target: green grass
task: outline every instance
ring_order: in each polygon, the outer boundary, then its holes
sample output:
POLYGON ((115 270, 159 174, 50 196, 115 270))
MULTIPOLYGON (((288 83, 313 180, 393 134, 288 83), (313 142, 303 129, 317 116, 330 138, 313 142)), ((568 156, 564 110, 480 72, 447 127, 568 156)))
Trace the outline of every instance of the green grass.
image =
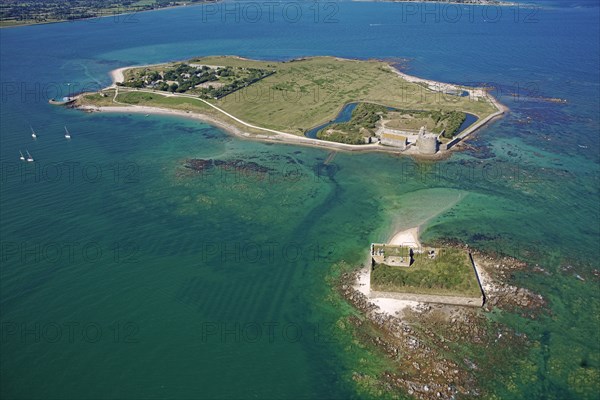
POLYGON ((213 114, 213 109, 201 101, 189 98, 169 97, 159 94, 140 92, 120 92, 116 99, 118 103, 113 102, 114 90, 109 90, 104 92, 108 95, 104 98, 99 94, 86 94, 79 102, 83 105, 108 106, 124 106, 121 103, 132 105, 149 106, 173 109, 187 111, 193 111, 205 114, 213 114))
POLYGON ((191 98, 169 97, 159 94, 140 92, 120 92, 116 99, 117 102, 113 102, 114 90, 108 90, 104 92, 108 95, 104 97, 97 93, 87 94, 78 100, 78 105, 109 106, 119 106, 134 105, 155 107, 194 112, 216 116, 218 112, 202 102, 191 98))
POLYGON ((387 114, 387 108, 380 105, 360 102, 352 112, 350 121, 341 123, 334 123, 322 129, 316 135, 320 139, 352 144, 361 144, 365 142, 364 138, 374 136, 376 125, 383 115, 387 114))
POLYGON ((140 92, 121 92, 117 97, 117 101, 128 104, 161 107, 189 111, 194 111, 204 113, 212 113, 212 108, 198 100, 183 97, 167 97, 159 94, 155 94, 140 92))
POLYGON ((441 249, 435 259, 431 259, 425 254, 415 254, 413 264, 409 267, 392 267, 385 265, 376 265, 371 274, 371 281, 372 289, 378 291, 392 291, 406 293, 448 295, 457 295, 471 297, 481 296, 481 291, 469 256, 464 250, 456 249, 441 249))
POLYGON ((92 104, 96 106, 114 106, 113 100, 114 94, 114 90, 109 90, 102 92, 106 94, 105 98, 99 93, 86 94, 82 99, 78 100, 78 104, 92 104))
POLYGON ((264 127, 301 135, 308 129, 333 119, 345 104, 351 102, 366 102, 404 109, 420 110, 465 111, 483 118, 497 110, 488 100, 477 101, 464 97, 437 94, 428 90, 417 84, 407 82, 391 70, 387 63, 379 61, 344 60, 332 57, 317 57, 288 62, 257 61, 225 56, 217 56, 192 59, 188 62, 208 65, 253 68, 278 71, 276 73, 213 103, 244 121, 264 127))
POLYGON ((444 137, 449 138, 453 137, 460 126, 464 121, 466 116, 463 112, 457 111, 449 111, 445 112, 433 111, 420 111, 402 110, 387 113, 386 120, 386 128, 418 131, 422 125, 429 131, 438 134, 445 130, 444 137))
POLYGON ((231 119, 199 100, 183 97, 168 97, 158 93, 136 92, 120 92, 116 99, 118 103, 113 103, 114 90, 107 90, 108 97, 102 97, 98 94, 87 94, 78 100, 78 105, 109 106, 122 106, 133 105, 154 107, 193 112, 210 116, 223 121, 230 125, 234 126, 247 132, 268 135, 269 133, 244 126, 231 119))

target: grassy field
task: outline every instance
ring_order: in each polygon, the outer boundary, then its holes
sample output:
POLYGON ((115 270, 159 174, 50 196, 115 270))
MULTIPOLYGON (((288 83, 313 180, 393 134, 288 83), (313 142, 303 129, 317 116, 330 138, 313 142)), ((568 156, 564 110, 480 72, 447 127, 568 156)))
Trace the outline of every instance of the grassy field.
POLYGON ((158 94, 134 92, 127 92, 125 93, 120 93, 116 100, 123 103, 137 105, 153 106, 188 111, 193 111, 206 114, 211 112, 212 108, 200 101, 189 98, 172 97, 168 97, 158 94))
POLYGON ((320 130, 317 134, 317 138, 327 140, 351 144, 361 144, 366 143, 364 139, 375 136, 375 131, 377 123, 380 119, 382 114, 386 114, 387 110, 384 106, 367 103, 359 103, 352 112, 351 119, 347 122, 332 124, 320 130))
POLYGON ((108 90, 104 92, 105 96, 103 96, 99 93, 95 93, 87 94, 84 97, 77 100, 76 104, 83 105, 108 106, 114 106, 118 104, 113 103, 114 90, 108 90))
POLYGON ((387 63, 379 61, 342 60, 332 57, 318 57, 286 62, 261 61, 247 60, 235 57, 218 56, 192 59, 188 62, 217 66, 226 66, 275 70, 276 73, 245 88, 218 100, 211 100, 215 104, 244 121, 264 127, 301 135, 308 129, 333 119, 347 102, 363 101, 402 109, 423 110, 457 110, 472 113, 482 118, 496 111, 495 107, 487 100, 474 100, 467 97, 444 95, 430 91, 421 85, 407 82, 391 70, 387 63))
POLYGON ((415 112, 413 111, 395 111, 387 113, 385 117, 386 123, 386 127, 393 129, 418 131, 422 125, 429 131, 438 134, 444 130, 449 136, 447 137, 452 137, 465 119, 465 113, 455 111, 447 113, 424 111, 415 112))
POLYGON ((108 90, 104 92, 108 95, 104 97, 97 93, 87 94, 77 101, 77 105, 82 106, 121 106, 132 105, 154 107, 197 113, 213 117, 246 132, 265 135, 269 135, 268 132, 253 129, 242 125, 229 118, 225 117, 219 112, 211 107, 200 101, 192 98, 172 97, 168 97, 157 93, 133 92, 120 92, 116 99, 118 103, 113 102, 114 90, 108 90))
POLYGON ((392 267, 385 265, 376 265, 371 274, 371 286, 374 291, 389 291, 407 293, 444 295, 457 295, 469 297, 477 297, 482 294, 471 262, 467 253, 463 249, 441 249, 435 259, 431 259, 425 254, 415 254, 413 264, 409 267, 392 267))
POLYGON ((218 112, 202 102, 191 98, 169 97, 159 94, 140 92, 120 92, 116 99, 117 102, 113 102, 114 90, 109 90, 104 92, 108 95, 104 97, 97 93, 89 94, 78 100, 78 105, 103 106, 112 106, 135 105, 157 107, 186 111, 190 111, 205 114, 212 114, 217 115, 218 112))

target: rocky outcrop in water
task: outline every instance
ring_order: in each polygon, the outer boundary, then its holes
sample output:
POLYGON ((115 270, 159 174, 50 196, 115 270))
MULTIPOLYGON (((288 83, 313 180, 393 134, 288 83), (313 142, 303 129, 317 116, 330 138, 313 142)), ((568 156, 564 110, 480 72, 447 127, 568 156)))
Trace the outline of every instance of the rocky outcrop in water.
MULTIPOLYGON (((391 392, 399 390, 420 399, 448 399, 483 395, 481 381, 488 375, 499 373, 513 351, 525 351, 529 344, 527 336, 489 319, 485 313, 495 308, 519 312, 525 316, 535 318, 537 313, 544 312, 545 299, 529 290, 509 284, 513 272, 525 268, 527 264, 509 257, 496 257, 470 249, 476 261, 492 279, 486 295, 487 301, 484 309, 434 304, 422 304, 415 308, 407 308, 400 314, 393 316, 383 313, 367 297, 354 288, 358 272, 351 272, 342 274, 338 290, 360 313, 360 317, 352 316, 348 320, 356 328, 355 333, 361 342, 373 345, 387 356, 396 367, 378 377, 378 387, 391 392), (480 358, 468 356, 469 352, 460 352, 464 345, 473 351, 472 355, 481 354, 480 358)), ((368 382, 372 378, 358 370, 353 376, 353 380, 368 382)), ((445 242, 444 246, 467 247, 461 244, 445 242)))
POLYGON ((229 160, 207 159, 189 159, 184 163, 184 167, 198 172, 202 172, 211 170, 214 168, 220 168, 226 170, 231 170, 249 173, 267 173, 273 170, 272 169, 261 165, 252 161, 247 161, 239 159, 229 160))

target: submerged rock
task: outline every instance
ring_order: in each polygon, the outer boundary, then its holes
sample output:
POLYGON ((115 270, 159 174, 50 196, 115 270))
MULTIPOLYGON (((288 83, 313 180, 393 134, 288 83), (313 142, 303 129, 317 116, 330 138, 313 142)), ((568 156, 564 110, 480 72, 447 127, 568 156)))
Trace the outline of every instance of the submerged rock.
POLYGON ((230 160, 206 159, 190 159, 185 162, 184 167, 199 172, 209 171, 215 168, 220 168, 224 170, 246 173, 256 173, 265 174, 273 170, 272 168, 266 167, 255 162, 238 159, 230 160))

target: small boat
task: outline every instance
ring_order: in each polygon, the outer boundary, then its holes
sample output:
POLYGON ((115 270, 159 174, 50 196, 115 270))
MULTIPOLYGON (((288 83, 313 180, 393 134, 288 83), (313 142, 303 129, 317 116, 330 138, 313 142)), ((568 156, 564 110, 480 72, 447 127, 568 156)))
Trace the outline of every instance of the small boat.
POLYGON ((25 158, 21 151, 19 150, 20 155, 19 159, 22 161, 25 161, 25 158))
POLYGON ((30 127, 32 133, 31 135, 34 140, 38 137, 37 136, 35 132, 31 126, 30 127))
POLYGON ((149 114, 145 114, 145 117, 149 117, 149 114))
POLYGON ((71 139, 71 136, 66 126, 65 127, 65 132, 66 132, 64 136, 67 139, 71 139))
POLYGON ((26 161, 29 162, 33 162, 34 160, 33 158, 28 151, 27 149, 26 151, 27 157, 26 161))

